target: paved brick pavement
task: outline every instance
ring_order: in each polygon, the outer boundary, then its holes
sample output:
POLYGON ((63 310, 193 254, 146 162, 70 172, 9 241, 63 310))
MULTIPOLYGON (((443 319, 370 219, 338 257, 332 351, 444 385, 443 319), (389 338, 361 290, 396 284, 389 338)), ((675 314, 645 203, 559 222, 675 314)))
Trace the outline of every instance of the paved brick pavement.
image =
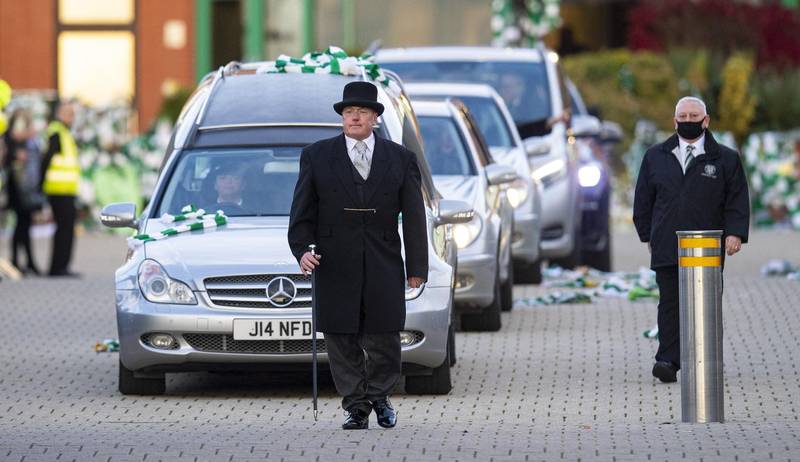
MULTIPOLYGON (((800 350, 799 282, 761 278, 758 268, 770 258, 783 257, 800 264, 800 235, 786 231, 758 231, 740 256, 727 260, 725 292, 725 334, 726 424, 686 425, 680 423, 680 385, 657 383, 650 375, 655 342, 640 335, 655 322, 655 304, 605 298, 594 304, 538 307, 519 306, 503 317, 504 327, 499 333, 458 333, 458 363, 453 370, 455 389, 446 397, 393 396, 400 422, 397 429, 383 431, 374 422, 367 432, 342 432, 340 406, 330 381, 323 383, 320 422, 312 422, 308 374, 251 374, 229 375, 198 373, 168 376, 168 394, 160 397, 124 397, 116 391, 117 354, 92 352, 93 342, 116 335, 113 302, 113 270, 122 258, 124 243, 118 238, 100 234, 80 238, 75 266, 86 275, 80 281, 33 278, 16 283, 0 282, 0 339, 0 460, 27 461, 278 460, 492 460, 497 461, 548 460, 800 460, 800 375, 794 353, 800 350)), ((619 227, 614 242, 616 267, 633 270, 646 262, 646 251, 628 227, 619 227)), ((516 298, 540 295, 546 289, 528 286, 515 288, 516 298)), ((0 256, 7 255, 7 241, 2 240, 0 256)), ((38 242, 42 258, 47 247, 38 242)))

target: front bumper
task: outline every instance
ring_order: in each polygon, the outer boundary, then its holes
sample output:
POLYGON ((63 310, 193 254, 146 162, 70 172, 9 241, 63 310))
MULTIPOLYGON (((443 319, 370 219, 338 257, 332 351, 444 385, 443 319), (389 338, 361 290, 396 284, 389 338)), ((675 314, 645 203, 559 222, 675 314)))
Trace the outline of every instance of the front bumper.
POLYGON ((545 187, 542 199, 541 242, 541 258, 558 258, 566 256, 572 252, 575 240, 574 231, 575 211, 573 201, 570 178, 565 175, 545 187))
POLYGON ((512 238, 512 255, 514 260, 529 263, 536 262, 540 257, 541 224, 539 216, 532 213, 525 213, 515 209, 514 218, 514 224, 512 238))
POLYGON ((494 299, 494 285, 497 272, 497 260, 496 255, 483 253, 463 255, 459 252, 456 279, 455 300, 457 311, 467 311, 484 308, 492 303, 494 299))
POLYGON ((589 251, 602 251, 608 246, 609 240, 610 189, 609 183, 603 183, 593 188, 581 188, 583 197, 582 206, 581 237, 581 249, 589 251))
MULTIPOLYGON (((304 344, 293 343, 289 348, 270 348, 284 351, 260 353, 236 351, 221 351, 215 347, 204 349, 201 345, 227 344, 233 333, 233 319, 252 318, 266 319, 295 318, 311 318, 310 308, 274 310, 211 307, 204 292, 195 292, 199 305, 176 305, 151 303, 145 299, 138 290, 117 290, 117 320, 120 345, 120 360, 126 368, 137 371, 175 372, 185 370, 201 370, 234 369, 240 364, 245 371, 252 364, 270 364, 279 370, 283 364, 290 371, 293 365, 311 362, 310 340, 284 341, 289 342, 308 342, 304 344), (177 348, 166 350, 157 349, 144 343, 141 337, 154 333, 165 333, 177 338, 177 348)), ((406 331, 420 332, 421 338, 414 344, 402 348, 403 364, 425 368, 439 367, 445 359, 450 321, 449 287, 426 287, 419 297, 407 302, 406 331)), ((328 363, 327 353, 320 352, 317 359, 322 363, 328 363)), ((250 341, 236 341, 231 347, 250 341)), ((258 342, 280 342, 278 339, 258 342)), ((324 342, 318 344, 318 351, 322 349, 324 342)))

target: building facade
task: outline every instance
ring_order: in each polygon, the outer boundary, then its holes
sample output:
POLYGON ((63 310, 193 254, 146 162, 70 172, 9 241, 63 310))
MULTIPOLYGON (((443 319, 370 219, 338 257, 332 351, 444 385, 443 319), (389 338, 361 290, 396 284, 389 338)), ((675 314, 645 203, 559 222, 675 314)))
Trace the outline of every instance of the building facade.
MULTIPOLYGON (((337 45, 352 53, 359 53, 378 40, 383 47, 437 45, 477 45, 490 43, 491 0, 39 0, 0 0, 0 77, 8 81, 15 90, 50 90, 63 97, 77 98, 90 105, 104 105, 122 101, 132 104, 137 111, 139 130, 147 129, 157 116, 163 98, 181 88, 191 87, 208 72, 232 60, 272 59, 281 54, 300 55, 306 51, 337 45)), ((567 51, 581 51, 624 46, 625 14, 632 2, 624 0, 563 1, 561 9, 564 27, 545 39, 556 50, 569 40, 567 51)))

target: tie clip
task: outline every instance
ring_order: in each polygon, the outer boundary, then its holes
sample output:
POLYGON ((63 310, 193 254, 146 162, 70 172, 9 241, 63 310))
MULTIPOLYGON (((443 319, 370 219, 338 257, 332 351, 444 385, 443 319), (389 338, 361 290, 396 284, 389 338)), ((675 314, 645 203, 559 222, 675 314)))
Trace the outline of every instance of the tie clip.
POLYGON ((345 211, 358 212, 366 212, 377 213, 377 210, 373 208, 344 208, 345 211))

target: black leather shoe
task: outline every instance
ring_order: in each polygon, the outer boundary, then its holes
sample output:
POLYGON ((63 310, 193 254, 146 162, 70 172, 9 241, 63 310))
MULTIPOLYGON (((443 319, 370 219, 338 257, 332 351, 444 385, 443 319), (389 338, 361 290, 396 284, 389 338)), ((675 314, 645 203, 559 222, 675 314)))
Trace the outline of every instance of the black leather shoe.
POLYGON ((55 277, 73 278, 77 279, 82 278, 82 274, 80 273, 68 271, 58 271, 54 272, 50 272, 48 276, 55 277))
POLYGON ((670 362, 664 361, 659 361, 655 363, 652 372, 653 376, 657 378, 662 382, 667 383, 672 383, 677 381, 677 373, 678 369, 675 365, 670 362))
POLYGON ((369 412, 364 412, 357 409, 347 411, 347 417, 345 421, 342 426, 342 429, 347 430, 355 430, 368 429, 369 416, 369 412))
POLYGON ((373 408, 377 416, 377 421, 380 426, 384 428, 393 428, 396 424, 396 413, 388 399, 380 400, 373 402, 373 408))

